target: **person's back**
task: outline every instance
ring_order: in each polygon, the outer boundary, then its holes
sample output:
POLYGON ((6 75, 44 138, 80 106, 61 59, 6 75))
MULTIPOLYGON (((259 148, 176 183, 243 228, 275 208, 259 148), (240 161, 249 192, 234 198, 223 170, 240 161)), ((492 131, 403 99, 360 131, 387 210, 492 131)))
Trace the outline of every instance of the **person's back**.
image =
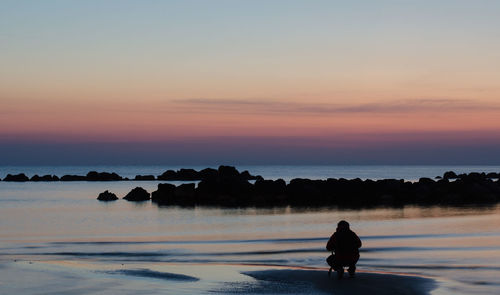
POLYGON ((356 268, 355 265, 359 259, 359 249, 362 245, 361 241, 358 236, 354 232, 350 230, 348 222, 343 220, 338 223, 336 232, 331 236, 326 246, 327 250, 335 252, 335 255, 327 259, 328 264, 335 270, 339 272, 339 278, 341 278, 343 273, 343 266, 349 266, 349 275, 353 276, 356 268))

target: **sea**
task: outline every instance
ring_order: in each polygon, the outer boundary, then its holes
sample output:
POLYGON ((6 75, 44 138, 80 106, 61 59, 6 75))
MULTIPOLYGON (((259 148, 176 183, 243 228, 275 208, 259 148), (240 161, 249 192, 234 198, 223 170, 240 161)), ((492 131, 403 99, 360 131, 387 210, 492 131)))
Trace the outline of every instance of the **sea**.
MULTIPOLYGON (((150 202, 128 202, 122 199, 112 202, 101 202, 96 199, 99 193, 109 189, 121 198, 134 187, 140 186, 152 193, 162 181, 79 182, 31 182, 19 183, 0 181, 0 294, 365 294, 370 291, 376 294, 500 294, 500 205, 483 206, 374 208, 358 210, 329 207, 312 208, 304 207, 237 208, 158 206, 150 202), (347 220, 363 242, 357 276, 340 280, 328 276, 326 243, 339 220, 347 220)), ((272 179, 308 178, 313 179, 342 178, 380 179, 391 178, 415 181, 422 177, 434 178, 449 170, 458 173, 481 172, 500 172, 500 166, 235 166, 238 170, 272 179)), ((24 173, 29 176, 51 174, 61 176, 67 174, 85 175, 88 171, 115 172, 122 176, 132 178, 136 175, 159 175, 169 169, 191 168, 199 170, 207 167, 145 166, 0 166, 0 179, 9 174, 24 173)))

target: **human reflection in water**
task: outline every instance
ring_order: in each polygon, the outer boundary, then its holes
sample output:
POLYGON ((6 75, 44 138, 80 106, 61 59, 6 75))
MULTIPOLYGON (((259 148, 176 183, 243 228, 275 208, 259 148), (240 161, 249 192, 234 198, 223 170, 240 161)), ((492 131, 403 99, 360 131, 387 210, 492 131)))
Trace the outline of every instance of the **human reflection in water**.
POLYGON ((351 278, 355 275, 356 266, 355 266, 360 257, 359 253, 359 249, 362 245, 360 238, 351 230, 348 221, 342 220, 338 223, 336 231, 330 238, 326 246, 327 250, 333 253, 327 258, 327 262, 331 267, 328 273, 330 277, 332 269, 337 271, 338 280, 342 278, 344 273, 344 267, 348 267, 348 271, 351 278))

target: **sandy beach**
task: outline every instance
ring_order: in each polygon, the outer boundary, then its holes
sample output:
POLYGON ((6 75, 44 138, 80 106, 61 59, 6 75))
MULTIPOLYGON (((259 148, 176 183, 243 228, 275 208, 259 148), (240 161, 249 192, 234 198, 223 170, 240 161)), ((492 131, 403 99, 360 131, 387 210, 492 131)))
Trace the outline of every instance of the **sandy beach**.
POLYGON ((1 275, 0 288, 1 294, 96 294, 331 294, 414 295, 429 294, 438 284, 432 279, 416 276, 375 272, 359 272, 355 278, 346 278, 339 280, 333 276, 328 278, 327 269, 314 269, 270 266, 181 264, 159 263, 105 264, 97 262, 60 260, 43 260, 35 261, 18 260, 0 262, 1 275))

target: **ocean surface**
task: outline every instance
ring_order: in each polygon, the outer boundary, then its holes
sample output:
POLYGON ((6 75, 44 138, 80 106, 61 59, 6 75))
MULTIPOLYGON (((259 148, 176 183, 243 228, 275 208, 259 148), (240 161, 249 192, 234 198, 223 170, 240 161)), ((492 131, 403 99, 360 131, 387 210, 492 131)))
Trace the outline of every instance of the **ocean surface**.
MULTIPOLYGON (((338 288, 355 295, 350 288, 360 287, 361 283, 376 286, 381 293, 396 294, 391 288, 399 284, 403 290, 411 289, 409 285, 426 282, 423 290, 435 294, 500 294, 500 205, 481 207, 416 207, 345 210, 334 208, 259 208, 233 209, 210 207, 158 207, 150 202, 134 203, 123 200, 107 203, 96 201, 97 194, 107 189, 122 197, 134 187, 141 186, 150 192, 156 189, 158 181, 18 183, 0 181, 0 294, 278 294, 331 294, 338 288), (327 276, 325 244, 340 219, 347 219, 363 241, 358 277, 340 282, 327 276), (322 288, 315 288, 320 280, 322 288), (405 281, 416 276, 416 281, 405 281)), ((320 179, 335 177, 371 179, 392 178, 415 180, 421 177, 434 177, 450 170, 457 172, 500 172, 499 166, 237 166, 242 170, 268 178, 289 180, 296 177, 320 179)), ((114 166, 90 167, 77 166, 73 167, 0 167, 0 179, 8 173, 45 174, 85 174, 90 170, 114 172, 127 177, 148 174, 158 175, 167 170, 181 167, 151 166, 114 166)), ((207 167, 184 167, 199 169, 207 167)))

